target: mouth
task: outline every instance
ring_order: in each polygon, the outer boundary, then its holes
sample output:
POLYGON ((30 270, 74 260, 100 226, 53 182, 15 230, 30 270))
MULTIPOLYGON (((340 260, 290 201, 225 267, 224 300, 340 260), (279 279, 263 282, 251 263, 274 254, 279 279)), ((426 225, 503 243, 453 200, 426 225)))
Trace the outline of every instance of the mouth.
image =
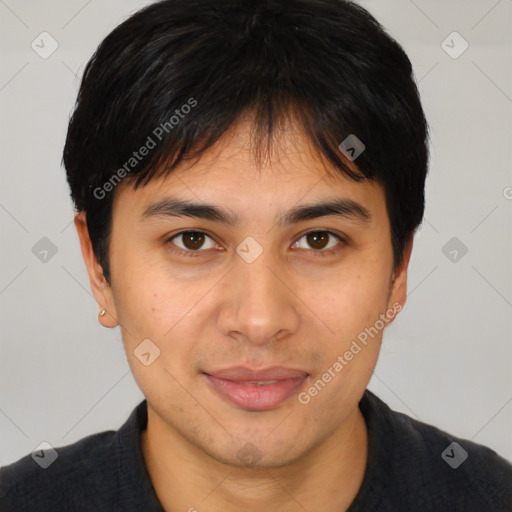
POLYGON ((203 373, 215 392, 231 404, 243 409, 253 411, 260 411, 273 409, 279 406, 296 393, 308 378, 309 374, 300 370, 281 367, 274 367, 261 370, 253 370, 242 367, 234 367, 207 373, 203 373))

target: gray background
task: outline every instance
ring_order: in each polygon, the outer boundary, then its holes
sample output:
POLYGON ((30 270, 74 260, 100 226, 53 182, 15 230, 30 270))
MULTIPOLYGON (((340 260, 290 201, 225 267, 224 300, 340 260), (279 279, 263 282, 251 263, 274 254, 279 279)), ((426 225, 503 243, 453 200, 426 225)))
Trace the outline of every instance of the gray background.
MULTIPOLYGON (((426 220, 417 234, 410 269, 408 303, 396 322, 386 332, 382 353, 370 388, 392 407, 457 435, 488 445, 512 460, 511 302, 512 216, 511 135, 512 131, 511 32, 512 0, 374 0, 362 2, 403 46, 412 60, 431 128, 432 160, 427 186, 426 220), (451 58, 463 48, 463 41, 450 34, 456 30, 470 45, 458 58, 451 58), (442 249, 453 236, 457 245, 442 249), (461 243, 469 250, 463 256, 461 243)), ((0 273, 0 464, 5 465, 34 450, 44 440, 57 448, 104 429, 117 429, 142 397, 129 371, 118 330, 105 330, 96 322, 97 306, 92 297, 72 221, 73 212, 61 159, 67 124, 84 66, 101 40, 128 15, 148 2, 138 0, 58 0, 54 1, 0 0, 1 67, 0 73, 1 153, 0 225, 2 243, 0 273), (58 49, 45 60, 30 47, 45 30, 58 42, 58 49), (32 248, 44 237, 50 239, 58 252, 45 255, 32 248)))

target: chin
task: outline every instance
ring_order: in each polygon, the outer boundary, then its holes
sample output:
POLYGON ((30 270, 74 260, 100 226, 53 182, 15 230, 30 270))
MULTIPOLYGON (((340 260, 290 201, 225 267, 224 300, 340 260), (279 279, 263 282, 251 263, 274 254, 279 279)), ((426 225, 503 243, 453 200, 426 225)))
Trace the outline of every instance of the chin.
POLYGON ((305 447, 303 442, 300 446, 296 443, 297 436, 293 436, 289 437, 285 440, 277 438, 273 440, 263 437, 257 439, 247 440, 234 437, 228 439, 225 444, 219 444, 215 445, 207 444, 201 447, 210 457, 216 461, 226 465, 242 469, 264 470, 275 469, 294 463, 306 455, 309 451, 313 449, 313 442, 309 448, 305 447))

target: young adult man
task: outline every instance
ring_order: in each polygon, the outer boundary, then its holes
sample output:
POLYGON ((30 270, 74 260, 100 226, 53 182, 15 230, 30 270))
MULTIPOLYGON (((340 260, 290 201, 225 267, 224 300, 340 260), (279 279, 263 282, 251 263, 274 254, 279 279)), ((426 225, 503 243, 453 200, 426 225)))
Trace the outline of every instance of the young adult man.
POLYGON ((427 162, 427 127, 408 57, 367 12, 353 3, 337 0, 168 0, 150 5, 117 27, 104 41, 86 68, 66 142, 64 161, 77 213, 75 223, 102 325, 120 328, 130 368, 145 397, 119 431, 97 434, 57 450, 58 458, 44 470, 28 456, 1 470, 1 510, 232 511, 386 511, 510 511, 512 466, 490 449, 453 436, 392 411, 366 388, 378 358, 383 331, 405 304, 408 267, 414 232, 422 220, 427 162))

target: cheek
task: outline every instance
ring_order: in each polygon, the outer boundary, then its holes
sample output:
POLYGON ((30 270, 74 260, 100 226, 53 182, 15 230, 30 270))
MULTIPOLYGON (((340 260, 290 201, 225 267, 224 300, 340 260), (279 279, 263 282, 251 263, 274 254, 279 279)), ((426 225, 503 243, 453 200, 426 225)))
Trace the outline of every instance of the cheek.
POLYGON ((112 266, 112 279, 115 302, 119 323, 127 329, 130 338, 143 336, 160 340, 169 329, 185 314, 183 296, 187 294, 169 278, 165 274, 160 264, 153 262, 148 263, 149 259, 142 254, 138 254, 121 245, 116 253, 116 259, 112 266))
POLYGON ((132 273, 132 278, 124 280, 116 289, 117 304, 124 346, 134 377, 145 392, 149 393, 162 387, 162 382, 167 382, 170 389, 179 392, 179 388, 168 373, 182 382, 187 378, 183 375, 197 366, 198 340, 204 339, 205 324, 211 320, 213 313, 207 306, 212 300, 208 292, 212 287, 212 282, 208 281, 190 283, 185 283, 167 275, 165 270, 154 264, 142 273, 132 273), (139 344, 148 339, 156 345, 158 356, 149 367, 142 366, 136 358, 139 344))
POLYGON ((379 317, 387 311, 387 300, 389 292, 388 271, 377 266, 371 271, 360 271, 332 282, 322 295, 318 289, 317 305, 320 316, 335 334, 324 338, 323 343, 323 357, 324 363, 315 378, 315 383, 327 372, 324 378, 333 380, 328 384, 329 389, 317 403, 324 402, 333 406, 360 396, 371 377, 377 361, 384 329, 386 325, 379 317))
POLYGON ((389 284, 387 271, 380 269, 373 272, 354 272, 345 278, 331 281, 326 291, 317 290, 317 305, 323 309, 333 331, 344 339, 348 336, 356 336, 361 330, 374 324, 376 320, 386 309, 389 292, 389 284))

